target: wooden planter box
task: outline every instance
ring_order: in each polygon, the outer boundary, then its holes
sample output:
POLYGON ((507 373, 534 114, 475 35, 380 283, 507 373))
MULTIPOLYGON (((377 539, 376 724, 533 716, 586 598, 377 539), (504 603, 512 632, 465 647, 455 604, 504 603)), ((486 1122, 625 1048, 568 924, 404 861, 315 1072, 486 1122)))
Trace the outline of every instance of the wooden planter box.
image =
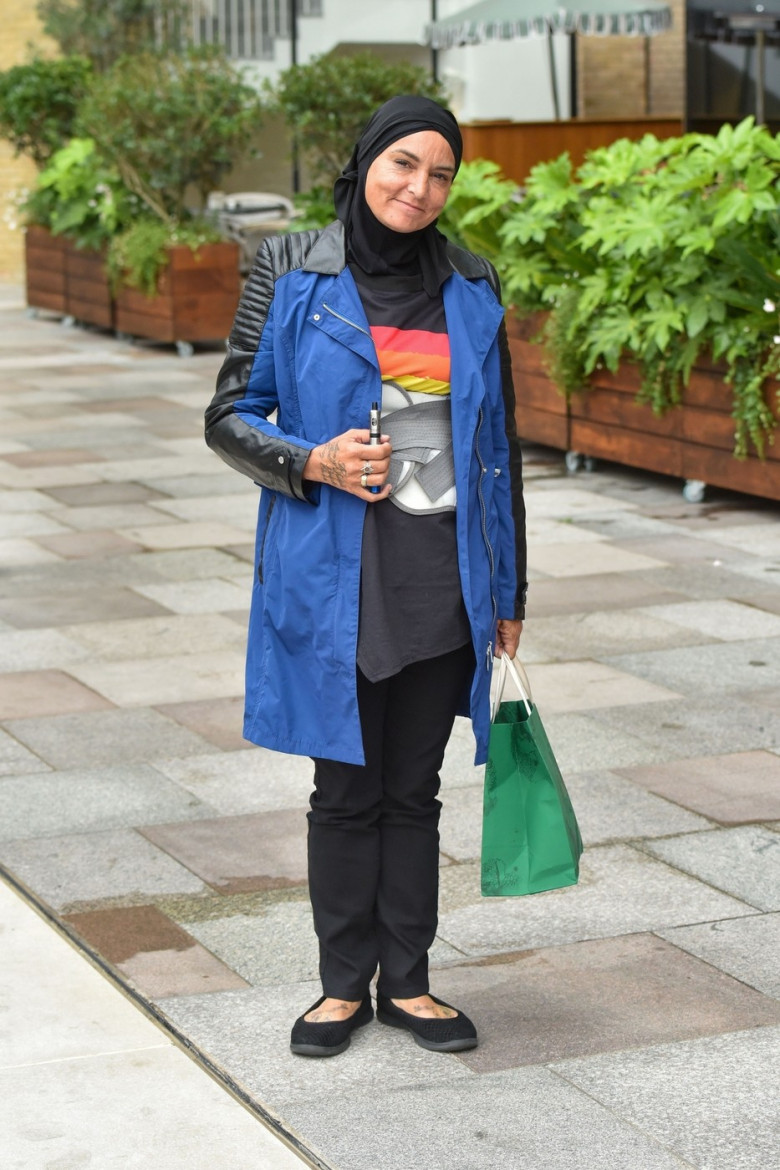
POLYGON ((156 296, 148 297, 137 289, 121 288, 116 297, 114 325, 119 333, 165 342, 180 343, 221 340, 229 335, 240 294, 239 251, 237 244, 226 242, 205 245, 195 254, 186 246, 176 246, 170 250, 170 264, 161 276, 156 296))
POLYGON ((615 376, 604 370, 594 373, 588 391, 574 396, 568 406, 560 392, 544 372, 541 346, 527 340, 540 330, 540 318, 516 321, 507 320, 516 394, 516 422, 521 438, 592 457, 780 501, 780 442, 767 447, 765 460, 750 454, 744 461, 733 457, 732 395, 718 367, 702 362, 695 367, 681 404, 658 418, 649 407, 634 401, 641 385, 637 368, 627 364, 615 376))
POLYGON ((80 323, 89 324, 108 329, 114 328, 114 308, 112 295, 105 269, 105 258, 103 253, 92 250, 80 249, 69 242, 65 255, 65 299, 66 313, 80 323))
POLYGON ((64 237, 53 235, 45 228, 30 224, 25 234, 26 291, 27 303, 31 308, 40 308, 66 315, 66 258, 68 244, 64 237))

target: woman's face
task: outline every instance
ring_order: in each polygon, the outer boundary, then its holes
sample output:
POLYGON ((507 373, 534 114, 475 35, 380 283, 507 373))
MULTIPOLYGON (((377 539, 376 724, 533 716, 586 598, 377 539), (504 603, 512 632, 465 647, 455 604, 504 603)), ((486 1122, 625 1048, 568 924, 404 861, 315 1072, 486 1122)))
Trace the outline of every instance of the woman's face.
POLYGON ((451 148, 444 137, 435 131, 426 130, 399 139, 379 155, 371 164, 366 176, 365 196, 369 207, 376 218, 385 226, 397 232, 405 233, 422 230, 435 220, 445 205, 455 172, 455 159, 451 148))

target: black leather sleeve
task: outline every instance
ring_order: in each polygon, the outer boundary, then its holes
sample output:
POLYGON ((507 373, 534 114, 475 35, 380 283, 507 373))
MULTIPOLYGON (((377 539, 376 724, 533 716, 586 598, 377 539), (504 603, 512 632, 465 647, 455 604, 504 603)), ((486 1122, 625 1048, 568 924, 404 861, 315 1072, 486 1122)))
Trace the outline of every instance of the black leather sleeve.
POLYGON ((502 380, 502 389, 505 411, 505 426, 509 449, 509 464, 513 518, 515 530, 517 589, 514 618, 524 620, 527 591, 527 562, 526 513, 523 486, 522 452, 517 432, 515 414, 515 396, 510 352, 505 322, 501 323, 498 337, 502 380))
POLYGON ((255 356, 266 325, 277 277, 302 265, 316 235, 309 231, 264 241, 258 252, 240 301, 229 338, 227 355, 217 378, 216 392, 205 414, 206 443, 229 465, 262 486, 302 500, 310 499, 303 482, 303 469, 309 454, 309 448, 296 445, 283 435, 273 435, 250 425, 236 413, 234 407, 245 395, 255 356))

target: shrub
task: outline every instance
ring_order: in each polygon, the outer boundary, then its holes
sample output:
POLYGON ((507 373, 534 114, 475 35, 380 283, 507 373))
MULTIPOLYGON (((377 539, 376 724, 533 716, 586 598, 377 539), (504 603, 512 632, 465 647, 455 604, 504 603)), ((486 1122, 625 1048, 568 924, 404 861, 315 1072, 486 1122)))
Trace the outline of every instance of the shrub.
POLYGON ((53 233, 66 235, 81 247, 100 249, 138 213, 138 201, 124 186, 117 171, 99 157, 92 139, 74 139, 53 155, 47 167, 39 173, 36 186, 22 206, 28 220, 49 228, 53 233))
POLYGON ((241 155, 249 152, 248 141, 260 121, 261 105, 256 91, 242 81, 221 50, 205 46, 176 55, 145 53, 121 59, 105 74, 97 78, 80 109, 79 121, 83 131, 94 139, 101 154, 116 167, 127 187, 138 195, 152 213, 169 222, 185 219, 190 214, 184 199, 190 185, 196 190, 200 207, 241 155))
POLYGON ((18 65, 0 74, 0 135, 11 142, 17 154, 26 153, 39 166, 45 165, 51 157, 72 135, 78 105, 86 93, 91 73, 90 63, 83 56, 55 60, 35 59, 27 64, 18 65))
POLYGON ((774 409, 766 396, 766 384, 780 377, 780 331, 775 307, 780 301, 780 227, 777 216, 780 187, 780 139, 747 119, 737 126, 724 125, 716 136, 695 133, 663 141, 648 134, 639 143, 622 140, 592 152, 575 172, 567 155, 533 168, 522 199, 514 200, 494 172, 465 167, 457 178, 447 216, 453 216, 470 184, 485 187, 466 207, 461 223, 452 223, 455 233, 488 229, 488 243, 502 279, 505 299, 520 311, 550 310, 546 335, 550 374, 567 395, 586 388, 590 374, 600 365, 614 372, 624 359, 636 361, 642 377, 641 399, 659 414, 678 402, 697 356, 709 355, 725 362, 725 378, 734 392, 735 454, 745 455, 751 444, 761 454, 776 425, 774 409))

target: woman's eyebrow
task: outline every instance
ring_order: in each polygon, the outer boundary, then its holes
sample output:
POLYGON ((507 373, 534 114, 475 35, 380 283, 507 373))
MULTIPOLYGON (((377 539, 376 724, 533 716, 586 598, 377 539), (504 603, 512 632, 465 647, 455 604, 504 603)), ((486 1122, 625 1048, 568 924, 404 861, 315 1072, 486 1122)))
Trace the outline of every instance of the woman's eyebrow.
MULTIPOLYGON (((403 148, 397 148, 397 152, 418 163, 422 160, 414 153, 403 148)), ((453 165, 441 163, 443 164, 436 164, 432 169, 449 171, 454 172, 455 169, 453 165)))

